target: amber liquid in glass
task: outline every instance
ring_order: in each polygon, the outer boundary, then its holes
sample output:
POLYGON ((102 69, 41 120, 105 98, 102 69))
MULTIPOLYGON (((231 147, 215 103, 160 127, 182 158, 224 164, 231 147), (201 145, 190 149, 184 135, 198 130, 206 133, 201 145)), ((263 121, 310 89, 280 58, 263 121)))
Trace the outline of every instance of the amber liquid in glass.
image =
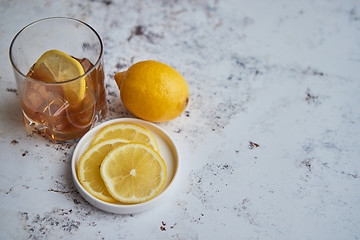
MULTIPOLYGON (((94 122, 104 118, 106 113, 106 101, 104 85, 104 74, 102 65, 100 64, 91 73, 85 76, 86 86, 86 90, 84 95, 81 100, 71 104, 66 98, 64 91, 64 85, 68 83, 47 83, 39 81, 26 81, 23 89, 20 93, 24 96, 20 98, 25 122, 29 125, 41 126, 38 128, 43 131, 54 140, 59 141, 67 141, 77 139, 81 137, 90 129, 94 122)), ((94 66, 87 58, 79 59, 74 58, 80 62, 86 72, 94 66)), ((33 73, 32 67, 26 77, 32 78, 33 73)))

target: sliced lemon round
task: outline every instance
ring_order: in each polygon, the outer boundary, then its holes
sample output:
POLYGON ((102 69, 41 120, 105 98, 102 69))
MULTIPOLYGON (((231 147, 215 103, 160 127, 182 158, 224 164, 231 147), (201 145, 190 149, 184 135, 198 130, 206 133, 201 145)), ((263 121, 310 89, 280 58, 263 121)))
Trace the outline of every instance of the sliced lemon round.
POLYGON ((78 165, 78 178, 83 187, 92 195, 97 198, 104 201, 109 202, 117 202, 109 193, 101 177, 100 172, 100 167, 103 160, 106 156, 113 148, 118 146, 130 142, 125 139, 116 138, 118 139, 110 139, 103 141, 91 146, 86 152, 80 157, 78 165))
MULTIPOLYGON (((81 64, 74 58, 58 50, 49 50, 42 55, 33 66, 33 71, 31 77, 38 80, 46 82, 62 82, 74 79, 84 74, 84 70, 81 64)), ((63 88, 64 94, 66 98, 70 104, 75 104, 82 100, 85 94, 86 90, 86 84, 85 77, 72 81, 63 84, 63 88)))
POLYGON ((92 142, 93 145, 100 141, 113 138, 123 138, 128 140, 132 142, 138 142, 150 145, 155 151, 159 152, 159 148, 157 143, 154 137, 150 131, 144 127, 140 125, 133 123, 129 123, 122 122, 118 123, 115 123, 107 126, 102 129, 95 137, 92 142))
POLYGON ((101 164, 100 171, 101 176, 110 194, 117 200, 124 203, 140 203, 149 200, 159 193, 165 183, 166 175, 167 172, 165 162, 153 148, 145 144, 139 143, 126 143, 121 146, 117 147, 110 151, 101 164))

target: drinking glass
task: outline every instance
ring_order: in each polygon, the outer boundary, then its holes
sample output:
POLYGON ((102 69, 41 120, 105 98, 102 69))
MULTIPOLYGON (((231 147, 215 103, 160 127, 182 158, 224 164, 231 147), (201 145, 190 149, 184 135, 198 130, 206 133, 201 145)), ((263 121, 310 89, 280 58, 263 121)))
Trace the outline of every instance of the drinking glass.
POLYGON ((64 142, 75 141, 81 137, 97 122, 104 118, 106 114, 106 99, 104 85, 103 54, 103 43, 98 33, 89 25, 79 20, 70 18, 58 17, 53 17, 36 21, 26 26, 16 34, 10 45, 9 55, 16 81, 21 106, 24 119, 26 125, 33 126, 46 133, 48 137, 56 142, 64 142), (84 70, 84 74, 76 78, 64 81, 56 82, 46 82, 34 79, 29 76, 34 63, 38 60, 41 55, 50 50, 58 50, 69 55, 81 63, 84 70), (83 84, 83 89, 77 101, 71 101, 66 92, 70 89, 79 84, 83 84))

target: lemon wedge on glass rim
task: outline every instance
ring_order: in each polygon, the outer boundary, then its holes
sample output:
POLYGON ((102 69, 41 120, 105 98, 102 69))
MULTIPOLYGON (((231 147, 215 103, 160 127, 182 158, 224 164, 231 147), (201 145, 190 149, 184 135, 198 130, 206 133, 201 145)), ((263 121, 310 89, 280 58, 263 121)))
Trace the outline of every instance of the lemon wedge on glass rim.
POLYGON ((31 76, 33 78, 40 81, 52 83, 59 82, 66 82, 62 86, 66 100, 71 104, 75 104, 80 102, 83 98, 85 94, 86 90, 86 84, 85 77, 80 78, 73 81, 68 81, 84 75, 84 70, 81 64, 74 58, 58 50, 50 50, 41 55, 41 56, 33 66, 33 72, 31 76))

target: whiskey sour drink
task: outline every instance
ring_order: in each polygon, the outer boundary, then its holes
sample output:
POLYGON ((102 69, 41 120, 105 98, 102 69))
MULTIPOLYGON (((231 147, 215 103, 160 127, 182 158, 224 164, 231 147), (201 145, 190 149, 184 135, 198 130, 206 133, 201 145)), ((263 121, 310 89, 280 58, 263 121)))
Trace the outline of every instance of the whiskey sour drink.
POLYGON ((30 24, 22 29, 15 37, 10 46, 10 60, 13 66, 15 76, 24 119, 26 125, 32 125, 57 142, 73 141, 80 138, 97 122, 105 117, 106 111, 106 99, 104 86, 103 53, 103 47, 101 39, 94 29, 88 25, 78 20, 67 18, 47 18, 30 24))

